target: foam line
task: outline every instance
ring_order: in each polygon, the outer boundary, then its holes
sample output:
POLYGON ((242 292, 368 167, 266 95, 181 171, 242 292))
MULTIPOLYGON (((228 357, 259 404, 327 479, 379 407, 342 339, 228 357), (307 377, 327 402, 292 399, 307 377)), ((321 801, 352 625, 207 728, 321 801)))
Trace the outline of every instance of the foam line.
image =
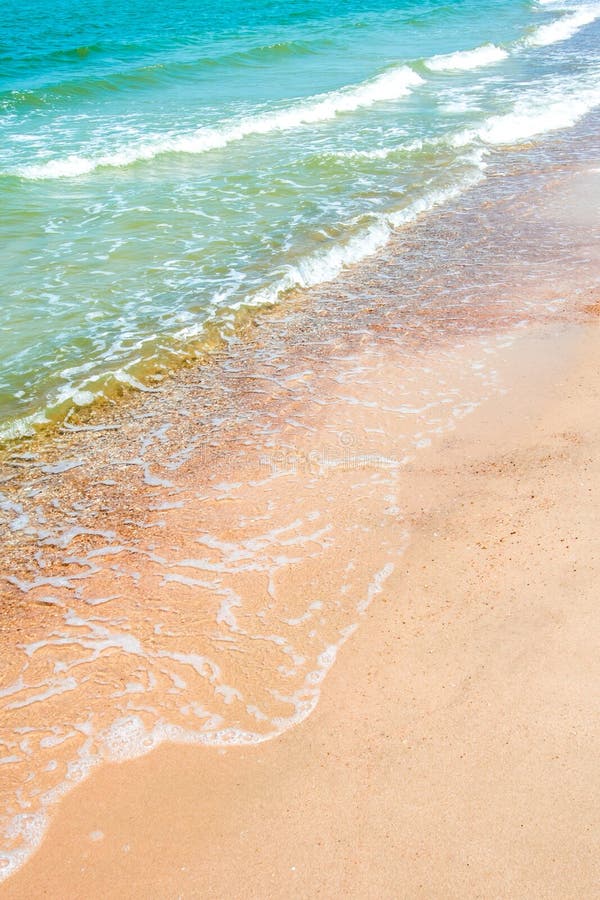
POLYGON ((111 153, 98 156, 75 155, 17 169, 16 174, 25 179, 42 179, 83 176, 103 167, 124 167, 140 161, 147 161, 167 153, 199 154, 221 148, 250 136, 289 130, 334 119, 340 114, 371 106, 379 102, 391 101, 404 97, 424 80, 409 66, 399 66, 363 83, 313 97, 284 109, 246 117, 236 123, 215 128, 200 128, 191 134, 158 138, 151 142, 121 148, 111 153))
POLYGON ((466 71, 489 65, 503 60, 508 57, 508 52, 502 48, 489 43, 470 50, 435 56, 425 62, 426 67, 432 71, 466 71))
POLYGON ((584 27, 593 22, 600 16, 600 5, 587 5, 579 8, 574 12, 557 19, 552 22, 538 27, 531 35, 524 39, 523 45, 530 47, 542 47, 568 40, 584 27))

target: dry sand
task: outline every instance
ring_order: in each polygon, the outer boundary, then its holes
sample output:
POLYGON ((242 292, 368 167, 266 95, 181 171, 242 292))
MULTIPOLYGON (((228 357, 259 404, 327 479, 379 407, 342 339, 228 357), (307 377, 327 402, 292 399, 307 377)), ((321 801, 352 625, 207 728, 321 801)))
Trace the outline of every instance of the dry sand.
POLYGON ((533 328, 501 353, 500 370, 508 391, 488 402, 407 469, 413 536, 411 545, 324 682, 320 702, 310 717, 275 740, 250 748, 213 749, 165 745, 142 759, 103 767, 64 800, 38 853, 1 890, 6 898, 168 897, 546 898, 600 897, 600 797, 598 705, 600 678, 598 585, 600 581, 598 485, 600 481, 599 367, 600 331, 594 321, 586 324, 533 328))

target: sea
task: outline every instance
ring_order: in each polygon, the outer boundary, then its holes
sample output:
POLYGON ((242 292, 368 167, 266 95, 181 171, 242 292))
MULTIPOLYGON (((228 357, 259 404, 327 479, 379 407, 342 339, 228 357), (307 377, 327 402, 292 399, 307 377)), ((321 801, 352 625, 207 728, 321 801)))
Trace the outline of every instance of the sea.
MULTIPOLYGON (((0 881, 17 873, 42 843, 63 797, 102 765, 140 756, 167 742, 197 744, 200 774, 203 752, 232 753, 278 737, 310 716, 339 651, 350 652, 354 633, 380 602, 393 602, 404 621, 418 621, 423 599, 403 596, 401 575, 415 523, 425 515, 418 487, 422 455, 451 435, 463 418, 506 391, 507 354, 533 323, 571 327, 575 308, 597 303, 600 231, 594 197, 600 178, 600 2, 509 0, 248 0, 144 2, 5 0, 0 25, 0 707, 0 881)), ((68 849, 74 860, 104 836, 101 828, 68 849)))
POLYGON ((141 2, 6 0, 0 25, 0 441, 23 436, 88 404, 155 381, 234 332, 244 310, 276 304, 291 289, 329 281, 347 266, 379 251, 396 231, 424 211, 440 206, 485 175, 489 155, 570 127, 600 102, 599 2, 507 0, 334 0, 326 4, 297 0, 141 2))

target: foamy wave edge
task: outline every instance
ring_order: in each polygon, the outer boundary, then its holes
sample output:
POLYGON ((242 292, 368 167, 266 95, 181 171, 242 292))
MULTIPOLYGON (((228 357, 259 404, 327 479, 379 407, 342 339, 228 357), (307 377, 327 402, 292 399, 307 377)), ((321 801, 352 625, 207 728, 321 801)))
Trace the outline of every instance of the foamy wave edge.
POLYGON ((521 46, 528 47, 543 47, 567 40, 572 37, 583 28, 593 22, 600 17, 600 4, 591 4, 577 7, 572 12, 570 7, 565 7, 563 16, 549 23, 540 26, 531 34, 522 40, 521 46))
MULTIPOLYGON (((286 267, 272 283, 235 303, 224 305, 215 301, 209 307, 208 318, 176 331, 170 336, 176 345, 185 345, 202 339, 208 328, 217 325, 225 341, 235 333, 240 314, 255 309, 268 308, 278 304, 287 292, 296 289, 305 289, 334 280, 344 269, 374 255, 388 243, 395 229, 411 223, 420 215, 448 202, 483 179, 485 170, 485 148, 476 148, 458 160, 470 166, 469 170, 453 184, 432 190, 400 209, 374 217, 367 226, 360 228, 360 217, 349 223, 350 228, 359 228, 348 240, 331 245, 326 251, 311 254, 286 267)), ((77 384, 61 389, 57 395, 48 399, 45 410, 6 423, 0 429, 0 443, 6 443, 33 434, 38 429, 63 419, 62 414, 58 417, 52 412, 60 408, 71 410, 91 405, 105 396, 103 389, 94 392, 85 384, 77 384)), ((136 390, 148 390, 134 375, 120 367, 112 372, 106 372, 103 378, 111 378, 136 390)))
MULTIPOLYGON (((305 289, 334 280, 347 267, 358 263, 374 255, 388 243, 395 229, 414 221, 418 216, 450 201, 484 178, 485 164, 483 160, 486 150, 478 149, 463 157, 463 162, 471 164, 472 168, 461 178, 449 186, 432 191, 417 199, 402 209, 378 216, 370 225, 355 234, 345 242, 334 245, 324 252, 310 255, 287 268, 282 276, 272 284, 249 298, 229 306, 227 314, 223 316, 225 324, 229 323, 233 331, 235 315, 239 310, 272 306, 278 302, 284 294, 293 289, 305 289)), ((185 327, 175 334, 175 338, 181 341, 188 341, 202 333, 205 323, 185 327)))
POLYGON ((466 71, 492 64, 506 59, 509 54, 506 50, 493 44, 489 43, 471 50, 461 51, 443 55, 435 56, 424 62, 429 70, 436 72, 451 71, 466 71))
POLYGON ((317 658, 317 668, 307 674, 302 687, 288 699, 295 705, 295 713, 284 719, 272 720, 276 727, 270 732, 262 734, 227 728, 212 733, 189 731, 166 722, 158 722, 149 731, 138 716, 133 715, 117 719, 108 729, 95 737, 101 748, 98 754, 89 753, 68 774, 65 782, 41 798, 44 809, 32 814, 22 813, 11 819, 3 832, 8 839, 22 838, 27 845, 13 852, 0 851, 1 856, 5 863, 0 869, 0 884, 22 867, 41 844, 50 822, 50 808, 89 776, 96 767, 104 762, 129 760, 144 756, 165 742, 224 747, 259 744, 273 739, 308 718, 319 702, 322 683, 335 662, 339 651, 357 629, 360 619, 383 589, 385 582, 394 571, 394 563, 387 563, 381 570, 374 573, 366 595, 357 606, 359 621, 340 629, 340 639, 327 647, 317 658))
MULTIPOLYGON (((76 154, 42 163, 17 167, 10 173, 26 180, 39 180, 81 177, 101 168, 121 168, 140 162, 149 161, 166 154, 176 153, 196 155, 220 149, 248 137, 286 131, 331 120, 343 113, 348 113, 382 102, 397 100, 407 95, 425 80, 410 65, 402 64, 362 83, 308 98, 284 109, 252 115, 221 127, 201 127, 187 135, 157 136, 155 140, 94 157, 76 154)), ((538 27, 532 34, 516 42, 511 48, 513 52, 529 48, 543 47, 571 38, 582 28, 600 18, 600 2, 576 7, 557 7, 564 13, 560 18, 538 27)), ((510 51, 488 42, 473 49, 435 56, 422 62, 423 67, 432 72, 468 71, 503 61, 510 56, 510 51)))
POLYGON ((488 118, 479 128, 465 130, 455 135, 450 142, 457 147, 462 147, 478 141, 490 146, 518 144, 547 133, 572 127, 588 113, 600 104, 600 85, 585 85, 578 82, 571 85, 567 91, 562 84, 557 84, 543 91, 533 92, 516 103, 512 111, 488 118))
MULTIPOLYGON (((378 252, 388 241, 394 228, 408 223, 418 215, 452 199, 482 178, 485 169, 484 156, 492 148, 522 143, 547 133, 571 127, 600 103, 600 86, 581 85, 578 81, 565 90, 564 85, 556 85, 545 91, 537 91, 519 101, 511 112, 491 117, 476 128, 463 130, 447 138, 448 145, 458 148, 473 148, 461 161, 474 163, 474 170, 454 186, 428 194, 403 209, 379 216, 367 227, 343 243, 334 245, 324 253, 310 256, 287 268, 278 280, 254 295, 222 309, 215 303, 210 311, 223 327, 223 337, 234 332, 237 314, 242 310, 274 305, 286 291, 296 288, 306 288, 332 280, 347 266, 357 263, 378 252)), ((0 428, 0 442, 7 442, 28 435, 52 421, 46 414, 38 412, 30 416, 10 421, 0 428)), ((68 396, 63 392, 60 397, 49 400, 45 410, 50 411, 59 403, 65 403, 71 407, 86 406, 103 397, 102 392, 92 395, 83 384, 72 387, 68 396)), ((177 343, 184 343, 199 338, 213 322, 212 317, 181 329, 172 336, 177 343)), ((136 389, 140 382, 132 383, 132 376, 120 369, 115 373, 106 373, 136 389)), ((377 151, 366 151, 367 155, 387 156, 398 148, 377 151)), ((414 142, 403 149, 419 149, 419 142, 414 142)))
POLYGON ((20 167, 13 173, 24 179, 35 180, 82 176, 102 167, 123 167, 137 162, 150 160, 167 153, 198 154, 221 148, 250 136, 289 130, 333 119, 342 113, 347 113, 382 102, 400 99, 424 81, 411 67, 403 65, 357 85, 315 96, 290 107, 271 112, 250 116, 235 123, 218 128, 199 127, 193 134, 160 138, 155 141, 95 157, 74 155, 40 164, 20 167))

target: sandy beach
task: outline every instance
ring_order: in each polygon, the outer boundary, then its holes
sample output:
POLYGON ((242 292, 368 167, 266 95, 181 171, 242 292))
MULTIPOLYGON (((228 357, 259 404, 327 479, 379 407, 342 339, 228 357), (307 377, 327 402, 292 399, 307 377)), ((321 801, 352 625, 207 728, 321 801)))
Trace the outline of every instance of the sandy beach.
POLYGON ((43 845, 29 864, 2 887, 5 897, 336 897, 592 897, 598 894, 598 682, 597 630, 599 429, 596 412, 600 384, 598 324, 532 329, 502 353, 500 366, 508 391, 477 411, 403 473, 410 490, 413 535, 409 549, 324 682, 319 706, 305 722, 259 747, 222 749, 163 747, 141 760, 106 766, 64 800, 43 845))
POLYGON ((600 581, 600 0, 353 0, 110 2, 14 0, 0 23, 0 900, 296 900, 600 900, 600 678, 598 585, 600 581))
POLYGON ((13 499, 5 552, 2 632, 4 744, 15 756, 0 784, 7 810, 26 810, 7 838, 19 866, 0 888, 3 897, 404 897, 583 898, 598 896, 598 682, 597 633, 599 428, 595 411, 600 390, 597 255, 598 173, 560 157, 497 182, 497 194, 474 192, 442 214, 398 235, 398 245, 321 291, 296 297, 272 314, 257 315, 248 335, 209 366, 184 370, 158 393, 146 392, 70 421, 49 440, 42 434, 3 459, 3 488, 13 499))

